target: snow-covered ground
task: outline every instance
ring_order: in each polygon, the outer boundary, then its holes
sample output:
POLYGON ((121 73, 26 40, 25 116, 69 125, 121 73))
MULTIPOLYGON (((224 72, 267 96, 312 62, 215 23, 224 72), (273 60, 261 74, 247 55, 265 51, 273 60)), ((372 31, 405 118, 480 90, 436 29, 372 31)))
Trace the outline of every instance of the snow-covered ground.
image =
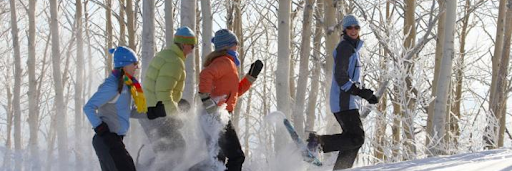
POLYGON ((373 166, 360 167, 351 169, 349 170, 355 170, 396 171, 429 171, 433 170, 458 171, 512 171, 512 149, 508 148, 502 148, 504 149, 499 149, 479 152, 454 155, 433 157, 423 159, 387 164, 380 164, 373 166))

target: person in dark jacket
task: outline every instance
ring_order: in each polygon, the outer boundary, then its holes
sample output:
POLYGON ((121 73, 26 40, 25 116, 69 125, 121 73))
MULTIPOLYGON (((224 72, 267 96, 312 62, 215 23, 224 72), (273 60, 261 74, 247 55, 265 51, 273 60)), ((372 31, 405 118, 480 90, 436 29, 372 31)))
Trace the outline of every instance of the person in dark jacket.
MULTIPOLYGON (((132 171, 136 169, 132 158, 126 149, 122 139, 126 134, 130 126, 129 121, 130 117, 135 118, 152 118, 145 114, 148 110, 146 103, 144 94, 141 86, 137 80, 133 75, 138 67, 138 63, 135 52, 127 47, 121 46, 108 51, 113 55, 115 68, 112 72, 99 87, 97 91, 87 102, 83 108, 85 114, 90 122, 96 133, 93 138, 92 143, 98 157, 102 171, 132 171), (134 105, 131 103, 133 99, 134 105)), ((151 110, 154 108, 148 108, 151 110)))
POLYGON ((339 43, 333 53, 334 61, 334 66, 332 82, 330 93, 330 104, 331 110, 343 130, 342 134, 326 135, 317 135, 314 133, 310 133, 307 141, 309 149, 313 151, 320 149, 325 153, 336 151, 340 151, 334 166, 334 170, 350 168, 352 167, 359 149, 363 145, 365 137, 364 132, 359 114, 360 102, 360 98, 367 100, 370 104, 374 104, 378 103, 378 98, 374 95, 372 90, 362 87, 360 83, 360 74, 361 64, 359 52, 364 42, 360 39, 359 33, 360 29, 360 22, 354 15, 350 14, 345 16, 342 22, 343 30, 342 40, 339 43))

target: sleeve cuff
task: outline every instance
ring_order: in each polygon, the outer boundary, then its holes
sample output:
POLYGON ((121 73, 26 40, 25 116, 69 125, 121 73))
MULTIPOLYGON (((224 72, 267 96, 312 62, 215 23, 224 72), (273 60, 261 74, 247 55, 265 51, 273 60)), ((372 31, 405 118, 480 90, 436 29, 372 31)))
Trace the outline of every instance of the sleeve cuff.
POLYGON ((247 76, 245 76, 250 83, 251 83, 255 82, 257 78, 255 78, 248 74, 245 75, 247 76))

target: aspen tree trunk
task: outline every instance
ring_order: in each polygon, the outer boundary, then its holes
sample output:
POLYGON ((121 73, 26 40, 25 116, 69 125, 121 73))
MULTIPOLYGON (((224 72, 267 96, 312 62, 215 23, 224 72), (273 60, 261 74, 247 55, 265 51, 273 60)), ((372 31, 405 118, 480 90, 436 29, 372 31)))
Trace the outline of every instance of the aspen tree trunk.
MULTIPOLYGON (((289 57, 290 69, 288 78, 289 80, 290 102, 290 112, 293 112, 295 105, 294 106, 295 102, 296 95, 295 90, 296 92, 295 77, 295 70, 296 62, 294 61, 298 60, 296 56, 295 49, 296 49, 292 41, 290 41, 290 59, 289 57)), ((290 18, 290 33, 289 31, 290 36, 290 40, 293 40, 295 38, 294 35, 294 29, 295 19, 298 13, 297 9, 291 9, 290 18)), ((292 117, 295 117, 293 113, 289 113, 292 120, 290 121, 294 123, 294 118, 292 117)), ((298 3, 300 4, 299 5, 303 6, 303 1, 298 3)), ((298 133, 299 135, 302 133, 298 133)))
MULTIPOLYGON (((244 67, 245 56, 244 43, 244 39, 242 31, 242 19, 241 4, 240 0, 234 0, 233 4, 234 16, 233 30, 232 30, 237 37, 240 43, 238 48, 239 58, 241 64, 238 70, 239 77, 241 77, 241 78, 245 76, 244 67)), ((233 127, 234 125, 235 130, 239 131, 239 127, 240 117, 241 107, 244 101, 245 96, 244 98, 240 98, 240 100, 238 100, 234 110, 234 115, 232 119, 233 127)))
MULTIPOLYGON (((87 44, 87 59, 86 57, 88 72, 86 81, 87 80, 88 80, 87 85, 87 90, 86 94, 82 100, 87 99, 91 96, 92 90, 93 88, 92 83, 94 79, 94 74, 95 69, 93 68, 93 64, 91 60, 92 58, 92 49, 90 31, 88 21, 89 23, 89 14, 87 10, 87 5, 89 1, 84 2, 84 8, 85 19, 84 24, 85 33, 87 44)), ((89 145, 90 146, 85 146, 84 153, 85 158, 97 157, 96 156, 93 147, 89 145)), ((87 164, 84 170, 90 169, 93 167, 87 164)), ((86 125, 89 123, 83 123, 85 128, 86 128, 90 125, 86 125)), ((81 103, 83 104, 86 102, 84 101, 81 103)), ((81 116, 85 118, 85 115, 81 116)))
POLYGON ((203 31, 201 37, 202 35, 202 56, 203 62, 205 58, 212 50, 212 46, 211 40, 213 36, 212 23, 213 17, 212 19, 211 4, 210 0, 201 0, 201 4, 202 20, 203 24, 202 25, 202 29, 203 31))
POLYGON ((107 67, 106 68, 105 73, 105 77, 109 77, 108 76, 113 69, 113 63, 112 54, 108 53, 109 49, 113 48, 113 38, 112 17, 112 0, 106 0, 105 4, 106 6, 106 35, 107 33, 106 39, 106 43, 107 45, 105 49, 105 53, 107 56, 105 63, 107 67))
MULTIPOLYGON (((437 27, 437 37, 436 41, 435 60, 435 66, 432 85, 432 93, 431 93, 433 98, 436 98, 437 91, 437 87, 434 85, 437 85, 439 78, 440 66, 443 54, 444 41, 445 37, 445 24, 444 26, 446 15, 446 11, 445 0, 438 0, 439 6, 439 19, 437 27)), ((431 134, 432 132, 432 127, 433 123, 432 123, 434 115, 435 100, 432 100, 430 103, 428 108, 427 127, 426 146, 428 147, 432 145, 431 138, 435 135, 431 134)))
POLYGON ((125 0, 119 0, 119 2, 121 7, 119 9, 119 19, 118 17, 119 25, 120 34, 119 37, 119 46, 125 46, 126 44, 126 39, 125 41, 126 36, 125 21, 124 16, 125 18, 125 4, 126 4, 125 0))
POLYGON ((430 150, 435 155, 446 154, 445 143, 443 139, 445 135, 446 123, 446 113, 448 100, 449 88, 449 84, 451 79, 452 67, 452 62, 454 54, 454 37, 456 14, 456 1, 446 1, 446 19, 445 24, 446 28, 443 52, 443 58, 440 67, 439 80, 437 84, 437 92, 436 96, 433 120, 432 135, 434 135, 432 138, 433 142, 439 142, 434 145, 430 150))
MULTIPOLYGON (((290 57, 290 18, 291 0, 279 0, 278 21, 278 61, 277 65, 278 65, 276 73, 277 110, 283 112, 288 119, 290 115, 290 94, 289 87, 290 57)), ((276 140, 274 145, 276 151, 279 151, 283 146, 286 140, 284 137, 285 133, 284 130, 278 130, 275 136, 276 140)))
POLYGON ((29 19, 29 24, 28 47, 28 58, 27 63, 29 78, 29 89, 28 93, 29 109, 29 118, 28 118, 30 134, 29 143, 31 164, 30 169, 33 170, 40 170, 40 165, 38 129, 39 131, 39 113, 38 96, 39 92, 37 88, 37 83, 35 67, 36 60, 35 45, 36 34, 35 33, 35 24, 36 0, 32 0, 34 1, 29 1, 29 10, 27 11, 29 19))
MULTIPOLYGON (((406 63, 407 75, 406 80, 407 90, 406 97, 407 109, 401 112, 403 118, 402 123, 406 140, 405 139, 406 156, 409 157, 409 155, 415 156, 416 152, 416 148, 413 142, 415 142, 414 137, 414 120, 413 115, 415 108, 415 101, 414 97, 417 96, 409 93, 414 93, 412 85, 412 78, 414 65, 411 63, 406 63)), ((412 50, 415 44, 416 35, 415 20, 415 10, 416 4, 415 0, 406 0, 405 18, 404 35, 406 35, 404 46, 407 50, 412 50)))
MULTIPOLYGON (((506 117, 506 115, 502 115, 506 109, 505 106, 506 102, 505 100, 508 94, 509 93, 505 93, 508 81, 507 79, 509 62, 510 62, 510 51, 512 32, 512 0, 507 0, 507 8, 505 24, 505 30, 503 46, 498 73, 496 80, 496 85, 494 95, 496 96, 493 104, 491 104, 491 112, 495 114, 498 120, 502 120, 502 117, 506 117)), ((496 128, 495 134, 499 134, 495 137, 499 137, 498 144, 492 144, 496 147, 502 147, 504 142, 499 143, 501 139, 503 139, 503 132, 501 127, 505 127, 507 125, 498 125, 498 129, 496 128)))
MULTIPOLYGON (((325 76, 325 81, 323 85, 325 103, 325 107, 324 112, 328 114, 325 120, 327 125, 326 130, 326 134, 333 134, 338 133, 342 131, 340 127, 330 109, 330 102, 329 104, 330 96, 330 86, 333 80, 333 72, 334 60, 333 53, 340 39, 340 31, 336 29, 336 25, 342 21, 338 21, 339 18, 343 19, 345 14, 338 14, 337 11, 338 11, 337 7, 341 8, 344 6, 343 1, 331 0, 324 0, 325 9, 324 20, 325 23, 324 28, 326 29, 325 34, 325 55, 326 53, 325 60, 324 70, 325 76)), ((330 156, 328 153, 326 157, 330 156)))
MULTIPOLYGON (((501 59, 504 45, 505 26, 506 22, 505 18, 506 18, 507 7, 506 0, 499 0, 499 10, 497 24, 496 38, 494 48, 495 46, 494 53, 492 59, 492 78, 490 91, 489 102, 489 107, 492 111, 493 106, 496 102, 495 101, 498 95, 495 94, 496 90, 498 75, 498 71, 502 64, 501 59)), ((496 147, 496 142, 493 137, 489 137, 488 134, 484 134, 483 140, 486 144, 486 148, 493 149, 496 147)), ((496 133, 499 129, 493 121, 489 120, 487 124, 486 131, 490 131, 496 133)), ((495 118, 499 118, 500 113, 495 113, 493 110, 493 115, 495 118)))
POLYGON ((460 134, 460 129, 458 125, 458 121, 461 117, 461 111, 462 93, 463 73, 464 69, 465 47, 466 38, 469 32, 468 27, 469 23, 470 11, 470 1, 466 0, 466 4, 462 21, 462 28, 460 33, 459 46, 459 51, 460 57, 457 63, 458 69, 457 67, 456 73, 455 90, 454 105, 452 105, 452 110, 453 114, 450 118, 450 128, 451 134, 449 135, 451 138, 450 142, 453 142, 453 145, 458 146, 458 138, 460 134))
POLYGON ((302 29, 302 37, 300 53, 299 76, 297 83, 296 97, 294 110, 293 115, 294 122, 294 126, 299 135, 302 135, 302 137, 305 137, 304 126, 304 116, 305 114, 304 109, 307 87, 309 72, 309 58, 311 51, 311 37, 312 31, 311 27, 313 6, 314 4, 314 0, 306 0, 306 5, 305 3, 304 9, 302 29))
MULTIPOLYGON (((53 151, 54 153, 55 140, 57 136, 56 131, 56 125, 55 120, 57 119, 53 119, 55 116, 56 115, 52 116, 52 120, 50 122, 50 127, 47 139, 48 144, 47 145, 48 152, 47 155, 46 167, 45 170, 48 171, 52 171, 57 169, 52 169, 54 162, 53 151)), ((55 106, 54 104, 53 110, 55 110, 55 106)))
POLYGON ((249 131, 251 126, 249 121, 250 121, 251 118, 250 115, 252 104, 252 100, 253 90, 249 90, 248 94, 247 95, 248 98, 246 108, 244 115, 245 115, 244 122, 245 120, 244 129, 244 146, 245 150, 244 151, 245 157, 250 158, 250 150, 249 143, 250 135, 251 135, 249 131))
MULTIPOLYGON (((55 99, 55 105, 64 105, 63 87, 61 75, 60 65, 61 61, 60 48, 60 44, 59 40, 60 36, 59 32, 58 15, 58 0, 50 0, 51 25, 52 43, 52 62, 54 83, 55 99)), ((60 110, 56 111, 55 118, 57 123, 56 130, 58 141, 59 165, 59 170, 69 170, 66 166, 69 162, 69 152, 67 136, 67 123, 66 110, 60 110)))
POLYGON ((173 20, 174 22, 173 9, 173 1, 165 1, 165 25, 166 47, 169 48, 173 44, 174 32, 174 25, 173 20))
MULTIPOLYGON (((386 134, 387 124, 386 125, 387 103, 386 105, 387 99, 387 93, 383 93, 383 95, 381 98, 381 102, 378 106, 378 110, 383 113, 377 115, 375 120, 376 124, 375 138, 377 142, 377 146, 375 147, 374 156, 376 158, 377 162, 373 163, 379 163, 379 161, 385 161, 386 157, 384 152, 384 148, 386 144, 385 138, 386 134)), ((380 60, 381 60, 381 68, 387 68, 387 57, 388 55, 386 51, 379 45, 380 53, 384 55, 383 56, 380 60)), ((390 3, 388 0, 386 3, 385 16, 386 16, 385 20, 385 24, 388 25, 390 22, 390 3)), ((381 82, 385 81, 381 79, 380 82, 381 82)))
POLYGON ((89 0, 86 0, 84 3, 84 27, 85 25, 84 29, 87 43, 87 68, 87 86, 86 94, 82 100, 83 100, 90 97, 91 96, 92 88, 92 82, 94 79, 93 80, 94 70, 92 64, 93 63, 89 60, 92 58, 92 49, 90 33, 89 24, 89 14, 87 10, 87 5, 89 2, 89 0))
POLYGON ((75 145, 76 153, 75 151, 76 157, 76 164, 77 164, 75 169, 80 170, 84 167, 82 162, 83 158, 81 151, 82 152, 82 121, 83 114, 82 113, 83 103, 82 96, 84 68, 84 58, 82 30, 82 0, 76 0, 76 19, 75 17, 76 25, 76 31, 77 49, 76 53, 77 53, 76 65, 75 92, 74 100, 75 104, 75 123, 74 127, 75 131, 75 145))
POLYGON ((11 136, 13 121, 12 101, 12 96, 11 89, 9 84, 6 84, 5 91, 6 89, 7 99, 7 106, 6 110, 7 114, 7 128, 5 145, 6 151, 4 155, 3 164, 2 168, 6 170, 11 170, 11 155, 12 157, 11 142, 12 144, 11 136))
POLYGON ((141 76, 144 77, 145 73, 149 66, 149 64, 154 55, 154 51, 155 43, 154 39, 155 35, 154 33, 155 31, 155 1, 153 0, 144 0, 143 3, 143 21, 142 28, 142 48, 141 53, 142 63, 141 76))
MULTIPOLYGON (((194 57, 195 63, 194 65, 196 73, 195 78, 198 80, 201 69, 201 56, 199 48, 194 48, 194 57)), ((201 21, 199 8, 200 7, 196 5, 195 10, 196 8, 195 19, 195 31, 196 37, 199 37, 201 28, 200 29, 201 21)), ((200 81, 196 81, 196 86, 198 86, 199 82, 200 81)), ((199 43, 199 38, 198 40, 198 44, 196 44, 196 47, 199 43)))
MULTIPOLYGON (((194 53, 190 53, 187 58, 185 62, 186 74, 187 75, 185 83, 185 87, 182 98, 190 102, 194 102, 194 97, 196 93, 196 72, 197 72, 195 67, 196 63, 194 53)), ((196 0, 188 0, 186 1, 181 1, 181 26, 187 26, 195 32, 196 24, 196 0)), ((194 107, 190 110, 194 110, 195 106, 194 107)))
MULTIPOLYGON (((313 68, 311 74, 311 88, 309 94, 307 107, 306 112, 307 115, 305 127, 305 131, 314 131, 315 127, 314 123, 315 123, 316 116, 315 112, 317 103, 319 88, 320 80, 319 76, 321 68, 320 60, 321 56, 320 49, 321 51, 321 40, 323 36, 323 30, 322 25, 318 20, 315 24, 315 34, 313 40, 313 54, 312 58, 313 58, 312 62, 314 63, 313 68)), ((316 14, 319 18, 323 18, 323 0, 317 0, 316 3, 317 7, 316 14)))
POLYGON ((226 5, 226 28, 230 30, 233 30, 233 26, 234 22, 233 23, 234 16, 233 16, 234 14, 233 9, 234 11, 234 6, 235 4, 231 1, 235 1, 233 0, 227 0, 226 5))
MULTIPOLYGON (((133 1, 131 0, 126 0, 126 8, 127 22, 128 40, 128 45, 132 50, 136 51, 135 40, 135 25, 134 23, 135 21, 133 9, 133 1)), ((144 76, 143 74, 142 76, 144 76)))
POLYGON ((18 32, 17 20, 16 7, 15 0, 10 0, 11 24, 11 29, 13 45, 14 68, 15 68, 14 72, 13 103, 12 101, 13 107, 13 113, 14 121, 13 119, 14 127, 14 138, 15 154, 20 157, 15 157, 15 170, 22 170, 22 160, 23 156, 21 150, 21 109, 20 105, 21 77, 22 70, 21 69, 21 61, 19 41, 18 32))
MULTIPOLYGON (((325 34, 325 43, 326 49, 325 51, 326 55, 325 60, 326 58, 325 71, 325 84, 330 85, 332 81, 333 69, 334 61, 333 52, 339 41, 339 35, 338 31, 333 28, 337 24, 336 17, 336 4, 335 6, 336 1, 332 0, 324 0, 325 10, 324 20, 325 24, 324 28, 326 29, 325 34)), ((325 93, 326 97, 325 96, 326 104, 326 113, 332 113, 329 109, 329 104, 328 100, 330 99, 329 86, 324 86, 325 93)))
MULTIPOLYGON (((394 148, 392 148, 392 156, 394 156, 394 162, 397 162, 399 157, 401 148, 402 148, 401 137, 401 125, 400 112, 402 110, 400 104, 396 102, 393 102, 393 124, 391 127, 392 131, 393 143, 394 148)), ((395 97, 395 101, 396 101, 399 95, 396 86, 394 86, 393 91, 393 96, 395 97)))

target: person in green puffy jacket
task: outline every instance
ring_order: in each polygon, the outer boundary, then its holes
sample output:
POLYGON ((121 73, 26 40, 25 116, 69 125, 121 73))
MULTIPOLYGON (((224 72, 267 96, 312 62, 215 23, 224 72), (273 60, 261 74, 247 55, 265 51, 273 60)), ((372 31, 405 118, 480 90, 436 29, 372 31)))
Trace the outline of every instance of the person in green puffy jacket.
POLYGON ((153 121, 157 130, 157 140, 152 142, 155 152, 165 154, 177 152, 184 148, 185 143, 183 138, 179 131, 183 124, 181 120, 177 117, 178 111, 178 107, 184 88, 186 75, 185 66, 185 60, 188 54, 192 53, 194 48, 197 43, 197 39, 193 31, 187 27, 178 28, 174 36, 174 44, 157 53, 150 63, 147 70, 143 81, 143 85, 148 109, 148 116, 162 117, 153 121), (149 108, 159 108, 152 112, 149 108), (161 108, 165 108, 165 113, 164 110, 161 108))

